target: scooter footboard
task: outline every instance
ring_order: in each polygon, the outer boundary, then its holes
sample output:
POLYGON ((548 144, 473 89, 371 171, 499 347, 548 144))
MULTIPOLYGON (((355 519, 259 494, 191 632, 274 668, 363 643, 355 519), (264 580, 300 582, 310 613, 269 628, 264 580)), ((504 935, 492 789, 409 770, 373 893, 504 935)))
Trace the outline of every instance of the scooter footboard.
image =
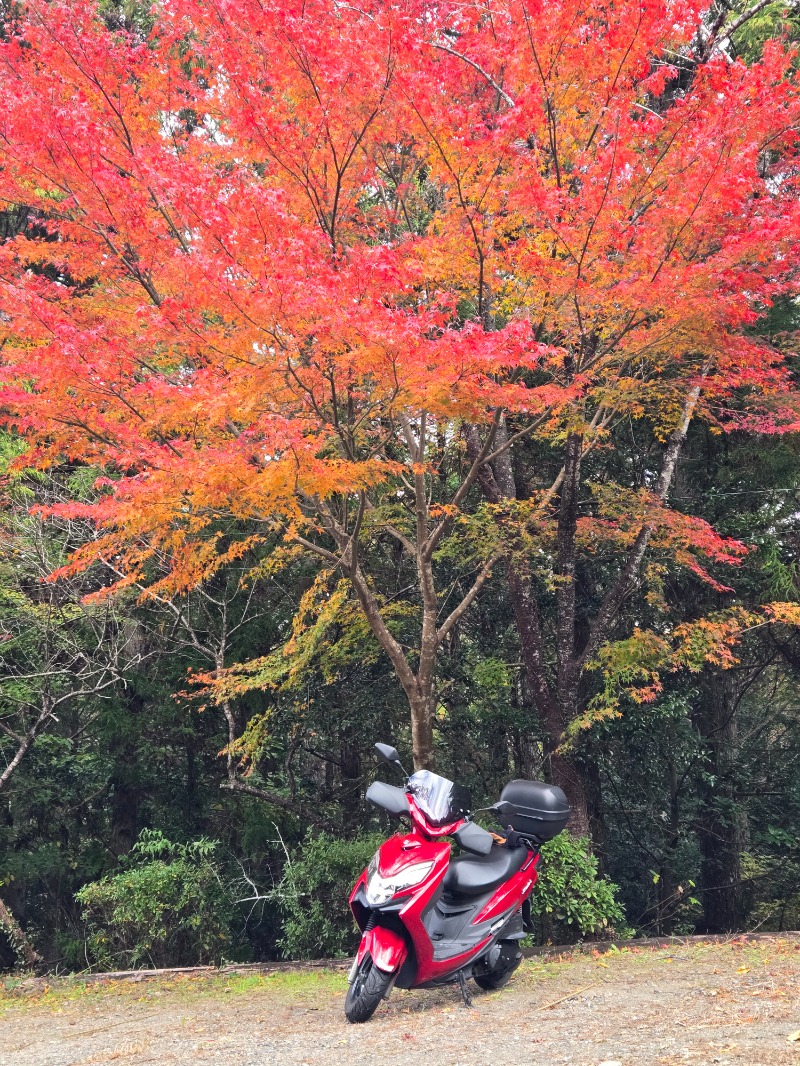
POLYGON ((376 967, 386 973, 395 973, 401 968, 406 959, 408 952, 407 946, 401 935, 391 929, 378 925, 364 933, 359 948, 356 960, 356 966, 360 963, 366 953, 370 954, 376 967))

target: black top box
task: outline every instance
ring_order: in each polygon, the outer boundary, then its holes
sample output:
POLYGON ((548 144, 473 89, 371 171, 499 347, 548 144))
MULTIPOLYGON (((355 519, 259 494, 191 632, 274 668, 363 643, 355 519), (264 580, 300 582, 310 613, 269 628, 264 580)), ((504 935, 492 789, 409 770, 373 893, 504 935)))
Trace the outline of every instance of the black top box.
POLYGON ((502 820, 518 833, 534 837, 542 843, 552 839, 566 827, 570 814, 570 810, 565 794, 559 787, 542 782, 517 779, 506 785, 501 794, 501 800, 514 804, 515 810, 513 814, 504 816, 502 820))

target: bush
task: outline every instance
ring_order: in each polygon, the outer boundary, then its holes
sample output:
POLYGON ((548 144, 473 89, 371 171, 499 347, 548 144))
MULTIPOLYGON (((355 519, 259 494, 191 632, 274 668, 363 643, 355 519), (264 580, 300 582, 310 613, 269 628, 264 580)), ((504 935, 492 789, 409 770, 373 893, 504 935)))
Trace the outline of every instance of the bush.
POLYGON ((279 942, 282 951, 288 958, 314 958, 343 956, 354 953, 359 940, 359 934, 347 901, 353 885, 385 838, 381 834, 342 841, 323 833, 316 836, 308 835, 301 849, 286 866, 282 880, 275 894, 283 917, 283 934, 279 942))
POLYGON ((758 842, 765 850, 759 853, 744 852, 742 856, 742 878, 744 889, 744 909, 749 916, 750 928, 757 928, 762 931, 779 932, 800 928, 800 839, 793 834, 779 828, 769 827, 758 842))
POLYGON ((204 839, 188 844, 174 844, 156 830, 144 830, 127 860, 128 869, 84 886, 76 896, 87 926, 86 957, 93 964, 105 969, 189 965, 219 962, 232 937, 234 905, 213 855, 218 843, 204 839))
POLYGON ((561 833, 556 838, 542 846, 538 880, 531 897, 531 910, 537 926, 540 940, 567 943, 585 936, 618 934, 628 936, 631 932, 625 924, 625 916, 615 896, 618 886, 598 875, 598 861, 591 853, 588 840, 561 833))

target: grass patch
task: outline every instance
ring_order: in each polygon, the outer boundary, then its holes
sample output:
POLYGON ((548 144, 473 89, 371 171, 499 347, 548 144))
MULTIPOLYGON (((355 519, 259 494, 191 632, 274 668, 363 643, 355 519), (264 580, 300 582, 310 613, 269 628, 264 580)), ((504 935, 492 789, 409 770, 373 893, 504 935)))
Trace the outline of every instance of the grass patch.
MULTIPOLYGON (((204 997, 216 1000, 225 997, 271 997, 281 1002, 292 1001, 307 1004, 344 996, 347 985, 345 968, 302 967, 268 972, 201 973, 137 980, 84 981, 77 977, 49 978, 0 978, 0 1015, 31 1010, 55 1012, 78 1000, 90 1006, 108 998, 144 1003, 169 999, 190 1003, 204 997)), ((634 975, 647 971, 656 975, 663 967, 684 966, 744 978, 747 966, 754 974, 774 963, 795 966, 800 962, 800 938, 791 935, 752 942, 734 939, 725 943, 704 941, 659 947, 630 945, 617 950, 598 943, 596 951, 547 957, 535 956, 524 960, 515 979, 532 989, 537 999, 556 998, 559 984, 571 985, 594 979, 608 980, 613 972, 634 975), (535 991, 541 987, 541 998, 535 991)))
POLYGON ((0 982, 0 1015, 12 1010, 41 1009, 56 1011, 68 1003, 76 1001, 92 1002, 100 999, 115 998, 140 1002, 169 997, 188 1002, 199 997, 243 996, 262 993, 283 999, 308 1000, 343 994, 348 984, 345 971, 314 968, 259 973, 180 975, 160 979, 92 981, 88 982, 75 977, 53 978, 7 978, 0 982))
POLYGON ((320 970, 303 970, 279 971, 266 976, 266 983, 271 989, 284 995, 293 995, 343 994, 347 988, 347 972, 343 970, 320 970))

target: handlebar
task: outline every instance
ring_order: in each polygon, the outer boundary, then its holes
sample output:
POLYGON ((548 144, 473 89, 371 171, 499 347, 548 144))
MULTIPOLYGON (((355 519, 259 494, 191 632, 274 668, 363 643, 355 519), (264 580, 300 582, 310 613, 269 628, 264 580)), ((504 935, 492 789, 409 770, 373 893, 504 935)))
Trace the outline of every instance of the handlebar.
POLYGON ((524 846, 535 852, 539 851, 542 843, 536 838, 530 835, 520 833, 514 830, 509 825, 508 829, 503 831, 506 838, 506 846, 511 849, 524 846))

